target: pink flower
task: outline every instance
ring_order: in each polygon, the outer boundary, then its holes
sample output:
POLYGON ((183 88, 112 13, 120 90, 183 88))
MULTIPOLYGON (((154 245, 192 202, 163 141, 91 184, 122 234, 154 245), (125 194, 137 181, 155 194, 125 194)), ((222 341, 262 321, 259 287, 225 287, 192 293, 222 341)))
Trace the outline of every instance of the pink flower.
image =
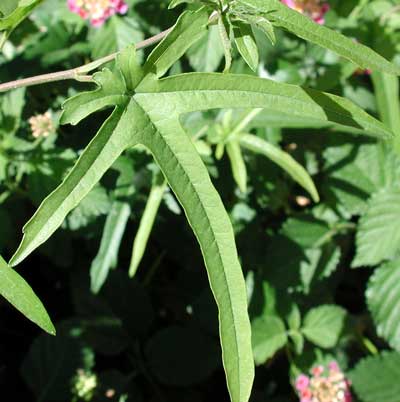
POLYGON ((106 19, 107 18, 98 18, 96 19, 92 19, 91 21, 91 25, 94 27, 99 27, 103 25, 106 19))
POLYGON ((120 4, 117 9, 117 12, 120 14, 126 14, 128 10, 128 5, 126 3, 122 2, 120 2, 120 4))
MULTIPOLYGON (((359 75, 363 75, 368 76, 372 74, 372 70, 367 68, 368 69, 364 69, 359 67, 355 70, 354 75, 361 76, 359 75)), ((355 43, 359 43, 359 41, 355 38, 353 38, 353 40, 355 43)))
POLYGON ((340 369, 338 363, 335 361, 331 361, 333 362, 330 362, 328 366, 329 370, 333 372, 337 372, 341 370, 340 369))
POLYGON ((354 74, 358 76, 359 76, 363 75, 368 76, 372 74, 372 70, 370 69, 365 69, 359 68, 355 70, 354 74))
POLYGON ((352 402, 352 396, 350 392, 351 391, 346 391, 345 394, 344 402, 352 402))
POLYGON ((75 0, 67 0, 67 5, 70 10, 71 11, 75 13, 78 13, 80 9, 77 5, 76 6, 75 0))
POLYGON ((295 386, 298 391, 302 391, 306 389, 308 386, 310 382, 309 377, 303 374, 302 374, 298 376, 296 380, 295 386))
POLYGON ((303 389, 300 394, 300 402, 311 402, 312 395, 312 391, 308 388, 304 389, 303 389))
POLYGON ((294 0, 281 0, 282 2, 283 3, 287 5, 288 7, 292 8, 296 8, 296 4, 295 4, 294 0))
POLYGON ((69 10, 77 14, 84 19, 89 19, 92 26, 99 27, 104 24, 105 21, 113 15, 117 14, 125 14, 128 10, 128 6, 124 0, 67 0, 67 3, 69 10))
POLYGON ((352 402, 352 398, 350 390, 350 381, 346 379, 337 362, 333 361, 328 364, 327 371, 323 365, 316 366, 311 369, 311 377, 304 374, 299 375, 296 380, 295 386, 300 402, 352 402))
POLYGON ((112 7, 120 14, 125 14, 128 10, 128 5, 122 0, 110 0, 112 7))
POLYGON ((328 12, 330 8, 329 4, 320 0, 281 0, 281 2, 285 4, 289 7, 295 10, 308 16, 312 19, 319 24, 324 24, 325 20, 324 15, 328 12))
POLYGON ((313 376, 318 377, 323 374, 324 370, 324 367, 320 365, 318 366, 317 366, 313 368, 312 368, 311 372, 313 376))

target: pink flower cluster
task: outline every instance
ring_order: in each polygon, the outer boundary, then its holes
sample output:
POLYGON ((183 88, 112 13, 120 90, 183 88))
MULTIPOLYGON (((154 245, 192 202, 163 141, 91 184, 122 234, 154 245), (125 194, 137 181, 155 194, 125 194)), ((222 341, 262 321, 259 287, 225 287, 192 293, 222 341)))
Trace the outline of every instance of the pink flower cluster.
POLYGON ((324 16, 328 12, 330 8, 329 4, 323 1, 319 0, 280 0, 289 7, 312 18, 316 23, 320 24, 324 24, 325 21, 324 16))
POLYGON ((84 19, 89 19, 91 24, 96 27, 103 25, 106 20, 115 14, 125 14, 128 10, 128 6, 124 0, 67 0, 68 8, 73 12, 77 14, 84 19))
POLYGON ((332 362, 328 365, 328 369, 322 366, 316 366, 311 371, 311 377, 304 374, 299 375, 296 380, 295 386, 301 402, 352 402, 352 397, 350 391, 350 381, 346 378, 336 362, 332 362))

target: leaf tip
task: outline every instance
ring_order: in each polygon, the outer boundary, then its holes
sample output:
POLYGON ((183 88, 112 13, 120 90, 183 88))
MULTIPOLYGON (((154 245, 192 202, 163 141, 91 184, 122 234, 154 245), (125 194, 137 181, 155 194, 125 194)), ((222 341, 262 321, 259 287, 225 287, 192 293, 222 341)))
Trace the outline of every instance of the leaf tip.
POLYGON ((135 275, 138 267, 138 264, 135 260, 131 265, 129 269, 128 275, 130 276, 128 277, 132 279, 135 275))
POLYGON ((68 104, 71 98, 64 101, 61 106, 61 114, 59 120, 60 125, 65 125, 69 124, 74 125, 78 124, 68 115, 68 104))
POLYGON ((49 321, 49 325, 45 328, 43 328, 47 333, 53 336, 56 336, 56 329, 54 325, 51 321, 49 321))
POLYGON ((24 235, 20 244, 18 248, 15 252, 11 258, 8 263, 9 266, 13 268, 19 264, 29 255, 31 251, 26 249, 25 244, 25 235, 24 235))
POLYGON ((19 264, 22 260, 19 259, 17 255, 17 251, 11 258, 8 263, 9 266, 13 268, 19 264))
POLYGON ((315 189, 314 188, 310 194, 312 198, 315 203, 319 203, 320 201, 320 197, 318 192, 315 187, 315 189))

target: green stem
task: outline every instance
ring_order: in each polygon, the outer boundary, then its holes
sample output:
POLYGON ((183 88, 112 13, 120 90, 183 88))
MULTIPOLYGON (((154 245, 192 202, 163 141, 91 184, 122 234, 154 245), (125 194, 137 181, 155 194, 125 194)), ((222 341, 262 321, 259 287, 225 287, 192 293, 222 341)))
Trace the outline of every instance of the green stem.
POLYGON ((228 136, 226 139, 226 142, 229 142, 229 140, 240 134, 246 127, 263 109, 259 108, 251 111, 246 115, 232 131, 228 136))
POLYGON ((391 15, 399 11, 400 11, 400 5, 395 5, 388 11, 383 14, 382 15, 380 18, 380 24, 383 25, 386 21, 386 20, 390 18, 391 15))
POLYGON ((209 128, 209 126, 207 123, 206 125, 199 129, 198 132, 195 133, 192 139, 193 139, 193 142, 195 142, 204 136, 207 132, 209 128))
MULTIPOLYGON (((117 56, 119 52, 116 52, 111 54, 89 63, 75 69, 78 75, 87 73, 92 71, 105 64, 114 60, 117 56)), ((170 28, 157 34, 141 42, 139 42, 134 46, 137 50, 148 47, 161 41, 173 28, 170 28)))
POLYGON ((0 194, 0 206, 4 201, 5 203, 5 200, 12 194, 8 191, 6 191, 0 194))
POLYGON ((7 31, 4 31, 0 39, 0 51, 1 51, 4 45, 7 40, 8 36, 7 31))
POLYGON ((292 368, 295 372, 295 373, 296 378, 299 374, 301 374, 300 370, 298 369, 294 361, 294 360, 290 345, 288 343, 287 346, 285 348, 286 355, 289 362, 292 368))
POLYGON ((328 242, 341 231, 351 230, 355 230, 356 226, 356 224, 352 223, 339 223, 335 225, 323 236, 320 239, 314 246, 315 247, 320 247, 327 243, 328 242))
POLYGON ((368 4, 369 0, 360 0, 359 4, 355 7, 349 15, 348 18, 349 20, 353 20, 357 19, 363 8, 368 4))
POLYGON ((379 354, 379 352, 377 348, 372 342, 371 340, 366 337, 362 337, 362 342, 365 348, 374 356, 379 354))

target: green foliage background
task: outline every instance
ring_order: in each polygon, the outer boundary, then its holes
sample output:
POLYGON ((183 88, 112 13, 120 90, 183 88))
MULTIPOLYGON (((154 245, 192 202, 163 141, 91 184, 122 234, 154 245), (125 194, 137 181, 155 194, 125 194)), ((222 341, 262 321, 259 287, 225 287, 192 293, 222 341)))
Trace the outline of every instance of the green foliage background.
MULTIPOLYGON (((276 28, 276 45, 272 45, 261 30, 254 30, 261 57, 254 73, 234 46, 231 71, 317 89, 345 97, 380 120, 395 133, 395 140, 384 142, 352 131, 282 113, 255 113, 249 117, 249 110, 212 110, 187 114, 180 120, 196 146, 231 218, 247 288, 256 374, 251 401, 296 401, 292 385, 295 376, 316 364, 337 360, 353 381, 353 392, 360 401, 398 402, 398 376, 400 320, 400 238, 398 224, 400 220, 399 91, 397 77, 374 70, 371 76, 337 55, 276 28)), ((71 401, 78 369, 97 374, 99 384, 91 401, 229 401, 221 359, 217 309, 211 293, 199 248, 182 210, 145 148, 128 149, 75 209, 65 219, 60 230, 16 268, 41 298, 57 329, 57 338, 43 333, 1 300, 0 385, 10 400, 71 401), (116 390, 112 398, 105 397, 108 389, 116 390), (139 226, 143 215, 150 226, 139 226), (135 257, 131 262, 133 241, 135 257)), ((0 254, 8 260, 19 245, 21 229, 47 195, 59 185, 109 113, 102 110, 87 117, 76 126, 60 125, 61 104, 68 98, 94 85, 64 81, 4 93, 0 98, 0 254), (47 139, 33 139, 28 122, 29 117, 50 111, 56 130, 47 139)), ((173 25, 186 5, 168 11, 167 0, 129 0, 128 15, 111 17, 102 28, 94 28, 69 11, 64 0, 45 0, 16 29, 0 26, 9 37, 0 56, 0 82, 76 67, 137 42, 173 25)), ((331 0, 326 25, 370 47, 399 67, 400 17, 396 1, 331 0)), ((215 25, 170 68, 167 76, 190 71, 207 72, 224 71, 224 50, 215 25)), ((6 16, 13 8, 11 2, 0 6, 0 12, 6 16)), ((142 63, 151 50, 139 50, 138 60, 142 63)), ((49 321, 38 323, 49 330, 49 321)), ((7 285, 1 292, 7 298, 7 285)), ((0 266, 10 269, 1 259, 0 266)))

